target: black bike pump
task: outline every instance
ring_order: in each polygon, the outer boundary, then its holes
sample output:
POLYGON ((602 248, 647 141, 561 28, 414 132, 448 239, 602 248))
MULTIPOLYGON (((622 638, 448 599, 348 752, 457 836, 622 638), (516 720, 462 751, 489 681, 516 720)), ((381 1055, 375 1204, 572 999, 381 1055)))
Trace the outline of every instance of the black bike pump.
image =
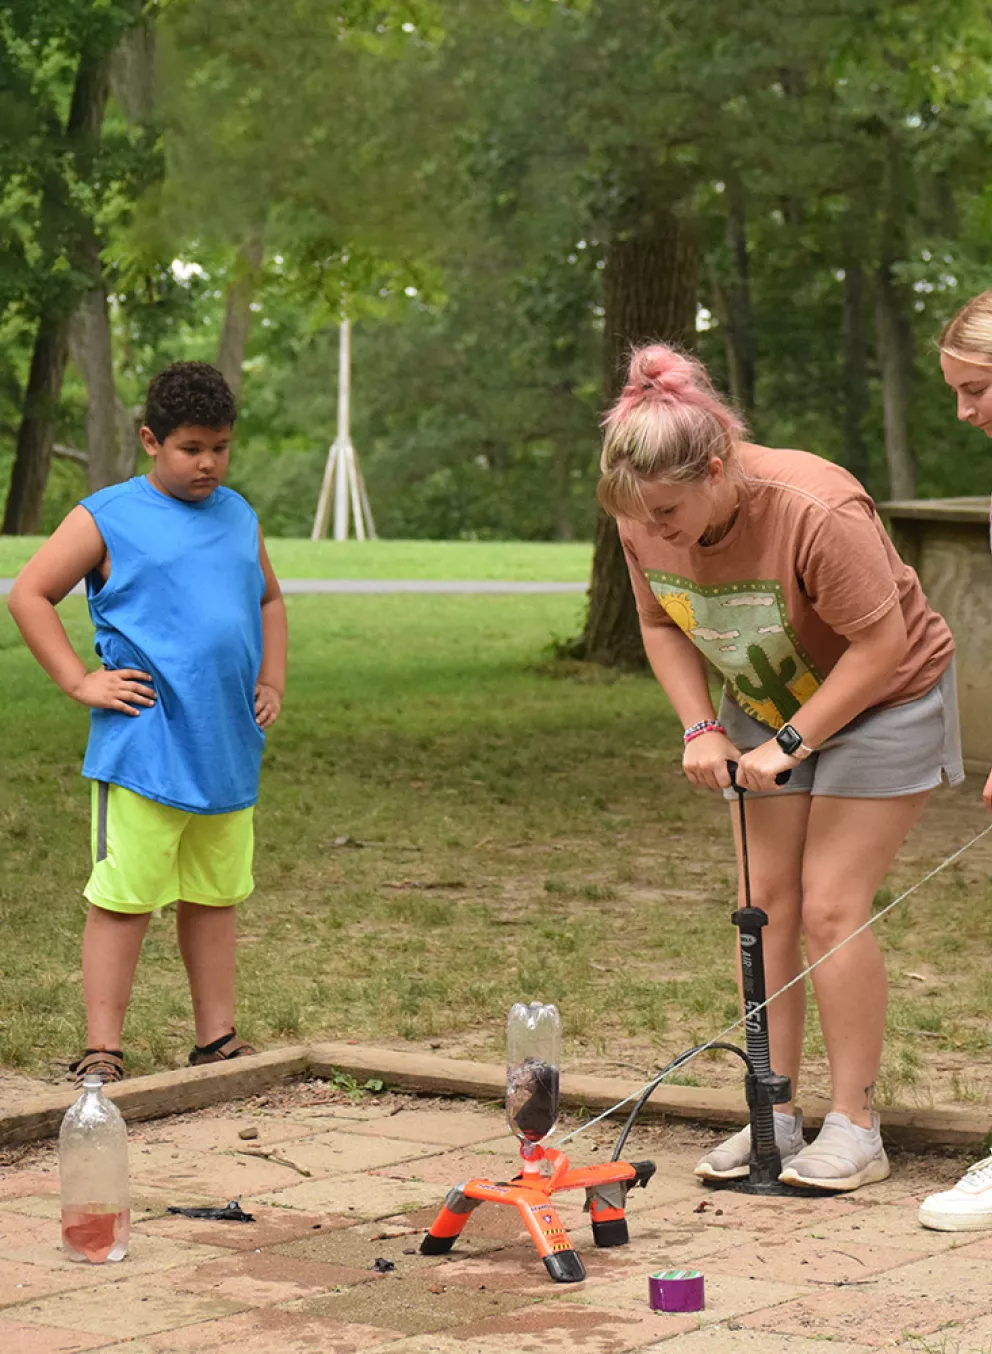
MULTIPOLYGON (((745 906, 734 911, 731 919, 739 931, 739 947, 745 1022, 746 1046, 751 1065, 745 1077, 746 1096, 750 1114, 751 1146, 748 1178, 716 1183, 718 1188, 759 1195, 795 1195, 797 1188, 779 1182, 782 1165, 774 1134, 773 1105, 788 1102, 792 1091, 790 1079, 771 1070, 770 1060, 762 931, 769 919, 763 908, 752 906, 751 897, 744 789, 736 781, 737 762, 727 763, 738 803, 745 906)), ((785 771, 775 779, 783 785, 792 773, 785 771)))

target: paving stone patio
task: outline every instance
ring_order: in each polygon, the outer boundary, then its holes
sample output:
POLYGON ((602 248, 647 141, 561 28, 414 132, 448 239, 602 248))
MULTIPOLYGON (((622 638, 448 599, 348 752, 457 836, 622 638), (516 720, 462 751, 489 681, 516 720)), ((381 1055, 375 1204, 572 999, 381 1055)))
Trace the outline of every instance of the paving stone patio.
MULTIPOLYGON (((925 1194, 954 1180, 960 1160, 898 1156, 891 1180, 842 1199, 763 1199, 706 1191, 690 1173, 707 1135, 684 1124, 636 1132, 629 1155, 658 1162, 656 1178, 627 1202, 632 1238, 629 1247, 597 1251, 578 1194, 559 1196, 561 1215, 584 1259, 589 1276, 583 1285, 553 1285, 512 1210, 486 1204, 476 1211, 450 1257, 421 1257, 418 1245, 450 1186, 478 1173, 504 1179, 515 1169, 516 1153, 498 1109, 396 1096, 352 1102, 313 1082, 300 1095, 288 1090, 236 1106, 130 1127, 133 1231, 130 1256, 120 1265, 73 1264, 60 1253, 57 1162, 53 1147, 41 1147, 0 1170, 0 1354, 70 1354, 87 1350, 137 1354, 202 1354, 234 1345, 240 1354, 520 1354, 653 1352, 657 1354, 864 1354, 892 1346, 925 1354, 992 1354, 992 1236, 932 1234, 917 1227, 916 1206, 925 1194), (649 1272, 692 1263, 706 1273, 707 1306, 699 1315, 655 1315, 646 1303, 649 1272), (168 1205, 219 1204, 237 1196, 256 1217, 254 1224, 207 1222, 167 1214, 168 1205), (392 1272, 378 1273, 376 1259, 392 1261, 392 1272)), ((602 1127, 573 1143, 573 1163, 606 1159, 612 1144, 602 1127)))

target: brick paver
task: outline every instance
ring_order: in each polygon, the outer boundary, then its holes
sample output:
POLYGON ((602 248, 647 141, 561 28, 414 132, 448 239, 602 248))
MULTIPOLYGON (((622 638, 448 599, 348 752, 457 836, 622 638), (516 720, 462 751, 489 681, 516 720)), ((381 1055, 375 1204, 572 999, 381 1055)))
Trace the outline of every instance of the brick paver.
MULTIPOLYGON (((0 1168, 0 1351, 4 1354, 209 1354, 232 1349, 244 1354, 534 1354, 819 1354, 867 1354, 882 1347, 941 1354, 988 1354, 992 1347, 992 1236, 927 1233, 916 1224, 916 1208, 929 1183, 926 1165, 897 1157, 892 1180, 845 1198, 760 1199, 702 1188, 690 1174, 704 1138, 685 1126, 636 1132, 629 1155, 657 1161, 657 1177, 629 1199, 630 1246, 597 1251, 580 1192, 559 1196, 561 1218, 583 1256, 589 1277, 582 1286, 552 1284, 514 1209, 485 1204, 475 1212, 450 1256, 422 1257, 419 1244, 450 1187, 476 1174, 506 1180, 516 1169, 515 1149, 498 1110, 391 1096, 354 1102, 312 1085, 304 1089, 314 1103, 295 1104, 292 1092, 131 1129, 132 1252, 120 1266, 76 1265, 60 1254, 55 1151, 42 1148, 20 1167, 0 1168), (658 1269, 692 1264, 706 1273, 707 1307, 699 1314, 659 1315, 647 1307, 648 1275, 658 1269), (168 1216, 168 1204, 224 1203, 235 1196, 256 1216, 250 1225, 168 1216)), ((608 1159, 609 1142, 601 1130, 575 1143, 575 1163, 608 1159)))

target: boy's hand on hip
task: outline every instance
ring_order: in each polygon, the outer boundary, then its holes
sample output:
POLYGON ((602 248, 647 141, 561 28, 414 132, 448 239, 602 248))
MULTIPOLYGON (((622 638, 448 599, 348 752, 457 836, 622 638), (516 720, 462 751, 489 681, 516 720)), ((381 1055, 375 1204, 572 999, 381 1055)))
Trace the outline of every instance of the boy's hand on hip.
POLYGON ((116 710, 136 717, 140 712, 140 707, 152 707, 156 702, 156 694, 153 688, 145 683, 152 681, 151 674, 131 669, 110 670, 101 668, 87 674, 70 694, 78 702, 92 708, 116 710))
POLYGON ((256 722, 260 728, 264 730, 272 725, 278 717, 281 709, 281 696, 277 690, 271 686, 260 683, 255 687, 255 704, 256 722))

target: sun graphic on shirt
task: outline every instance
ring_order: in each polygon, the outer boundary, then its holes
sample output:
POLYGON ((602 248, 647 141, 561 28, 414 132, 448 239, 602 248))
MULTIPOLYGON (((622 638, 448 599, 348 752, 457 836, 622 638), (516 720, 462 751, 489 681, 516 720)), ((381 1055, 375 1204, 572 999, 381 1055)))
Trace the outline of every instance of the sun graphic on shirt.
POLYGON ((691 634, 696 628, 698 623, 693 607, 691 598, 687 592, 671 592, 663 595, 659 599, 664 609, 677 626, 686 634, 691 634))

